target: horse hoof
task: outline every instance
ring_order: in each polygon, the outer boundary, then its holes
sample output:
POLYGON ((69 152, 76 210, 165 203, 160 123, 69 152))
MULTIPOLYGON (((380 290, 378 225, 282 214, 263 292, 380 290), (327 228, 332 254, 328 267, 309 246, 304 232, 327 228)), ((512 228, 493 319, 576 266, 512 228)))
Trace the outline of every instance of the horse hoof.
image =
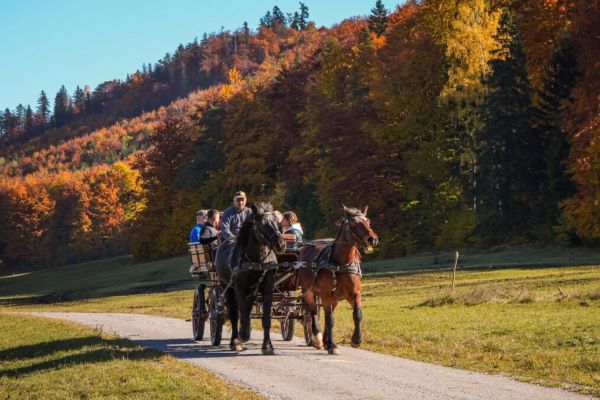
POLYGON ((361 343, 362 342, 356 342, 358 343, 351 342, 351 346, 354 348, 356 348, 360 347, 361 343))
POLYGON ((231 344, 230 345, 230 349, 237 352, 242 352, 244 349, 240 340, 238 339, 237 339, 231 344))
POLYGON ((338 355, 340 354, 338 348, 336 347, 332 347, 328 349, 328 354, 333 355, 338 355))
POLYGON ((317 349, 323 349, 324 347, 323 340, 323 336, 321 332, 320 332, 317 334, 312 336, 312 345, 317 349))
POLYGON ((275 353, 273 348, 272 347, 270 348, 263 348, 262 350, 262 354, 265 355, 274 355, 275 353))

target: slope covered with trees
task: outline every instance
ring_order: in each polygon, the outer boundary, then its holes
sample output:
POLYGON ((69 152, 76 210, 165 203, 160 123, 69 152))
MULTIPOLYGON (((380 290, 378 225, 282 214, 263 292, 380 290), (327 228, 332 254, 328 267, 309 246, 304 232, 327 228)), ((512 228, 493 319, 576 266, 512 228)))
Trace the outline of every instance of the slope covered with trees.
MULTIPOLYGON (((197 45, 203 48, 197 61, 189 61, 197 70, 211 64, 210 79, 200 82, 191 72, 171 76, 166 98, 153 91, 131 92, 94 117, 96 123, 132 115, 164 103, 194 88, 207 86, 154 111, 82 135, 73 121, 84 124, 87 116, 56 125, 72 112, 62 113, 65 91, 58 91, 50 129, 34 140, 4 139, 11 150, 1 161, 0 206, 7 217, 0 220, 0 249, 4 263, 27 264, 70 261, 131 250, 139 260, 162 257, 185 252, 185 236, 197 208, 226 206, 234 190, 246 190, 254 200, 271 200, 278 208, 296 210, 309 236, 332 234, 340 203, 370 206, 370 216, 382 237, 380 256, 402 255, 424 249, 544 242, 597 244, 600 237, 598 140, 599 130, 599 7, 596 1, 537 0, 533 1, 428 0, 406 3, 391 12, 378 0, 367 18, 350 18, 331 28, 317 28, 308 21, 308 9, 302 4, 289 18, 276 6, 262 18, 257 32, 244 28, 211 36, 197 45), (134 110, 124 104, 149 104, 134 110)), ((154 66, 134 75, 152 81, 158 69, 154 66)), ((33 117, 41 118, 43 100, 33 117)), ((195 55, 184 48, 180 54, 195 55)))

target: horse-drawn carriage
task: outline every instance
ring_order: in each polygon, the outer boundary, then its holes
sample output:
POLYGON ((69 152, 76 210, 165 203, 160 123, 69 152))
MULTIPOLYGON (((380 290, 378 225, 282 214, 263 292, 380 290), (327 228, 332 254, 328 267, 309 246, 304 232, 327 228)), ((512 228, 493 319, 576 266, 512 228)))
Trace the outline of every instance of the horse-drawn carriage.
POLYGON ((378 243, 377 236, 370 226, 366 206, 364 211, 345 207, 336 240, 309 242, 303 246, 295 242, 295 235, 287 236, 280 234, 271 203, 253 203, 251 216, 244 220, 235 239, 221 243, 215 260, 209 246, 198 244, 189 245, 192 261, 191 274, 200 281, 194 297, 192 316, 194 338, 199 341, 203 338, 205 320, 209 319, 211 342, 214 346, 220 344, 225 317, 230 320, 232 333, 229 346, 231 350, 243 351, 243 343, 250 339, 251 329, 251 318, 261 317, 263 330, 262 353, 266 355, 275 354, 270 338, 271 319, 279 319, 283 340, 292 340, 295 320, 302 320, 306 343, 320 349, 326 349, 331 354, 339 354, 333 335, 333 312, 341 299, 348 301, 353 309, 354 330, 351 340, 352 346, 359 346, 362 341, 361 326, 362 316, 360 252, 369 253, 378 243), (319 318, 321 307, 325 315, 325 331, 321 333, 319 318))
MULTIPOLYGON (((225 298, 225 291, 233 289, 220 282, 216 269, 213 252, 209 244, 189 243, 189 252, 191 260, 190 275, 199 282, 194 294, 192 308, 192 327, 194 340, 202 341, 204 334, 205 321, 209 320, 211 345, 218 346, 221 342, 223 325, 228 316, 225 298)), ((297 258, 303 244, 297 242, 295 235, 283 235, 287 245, 285 251, 276 255, 277 259, 275 275, 271 318, 279 320, 282 339, 290 342, 294 336, 295 320, 301 321, 304 329, 304 335, 307 345, 311 345, 312 326, 305 302, 299 289, 298 270, 302 265, 297 258)), ((251 313, 251 318, 261 318, 263 314, 263 300, 260 292, 257 292, 251 313)))

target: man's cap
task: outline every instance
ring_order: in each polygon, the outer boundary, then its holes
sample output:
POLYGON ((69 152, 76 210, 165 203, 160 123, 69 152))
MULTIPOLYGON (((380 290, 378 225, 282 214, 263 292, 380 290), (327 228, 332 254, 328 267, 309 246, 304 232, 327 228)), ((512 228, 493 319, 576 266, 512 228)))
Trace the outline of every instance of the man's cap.
POLYGON ((241 198, 246 199, 246 193, 242 191, 236 191, 234 195, 234 199, 241 198))

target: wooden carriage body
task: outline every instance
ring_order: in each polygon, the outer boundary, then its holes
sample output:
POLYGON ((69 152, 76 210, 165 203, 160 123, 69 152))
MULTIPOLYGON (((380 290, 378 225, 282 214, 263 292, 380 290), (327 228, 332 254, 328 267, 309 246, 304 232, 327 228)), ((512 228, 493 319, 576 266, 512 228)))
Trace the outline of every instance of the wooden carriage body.
MULTIPOLYGON (((210 245, 198 243, 188 243, 191 264, 189 272, 199 283, 195 292, 192 313, 193 336, 195 340, 202 340, 204 329, 204 322, 208 319, 210 323, 211 343, 216 346, 220 343, 222 327, 227 314, 223 294, 224 290, 228 290, 219 280, 215 267, 214 258, 215 253, 210 245), (204 293, 207 288, 209 293, 204 293)), ((299 254, 303 243, 298 243, 294 234, 282 234, 286 244, 286 250, 282 253, 277 254, 278 267, 276 272, 271 317, 280 321, 282 335, 285 340, 292 340, 294 333, 294 325, 296 320, 300 320, 304 328, 304 335, 308 345, 311 337, 311 325, 307 309, 300 291, 297 271, 301 266, 299 262, 299 254)), ((262 296, 258 291, 251 313, 251 318, 261 319, 262 315, 262 296)))

